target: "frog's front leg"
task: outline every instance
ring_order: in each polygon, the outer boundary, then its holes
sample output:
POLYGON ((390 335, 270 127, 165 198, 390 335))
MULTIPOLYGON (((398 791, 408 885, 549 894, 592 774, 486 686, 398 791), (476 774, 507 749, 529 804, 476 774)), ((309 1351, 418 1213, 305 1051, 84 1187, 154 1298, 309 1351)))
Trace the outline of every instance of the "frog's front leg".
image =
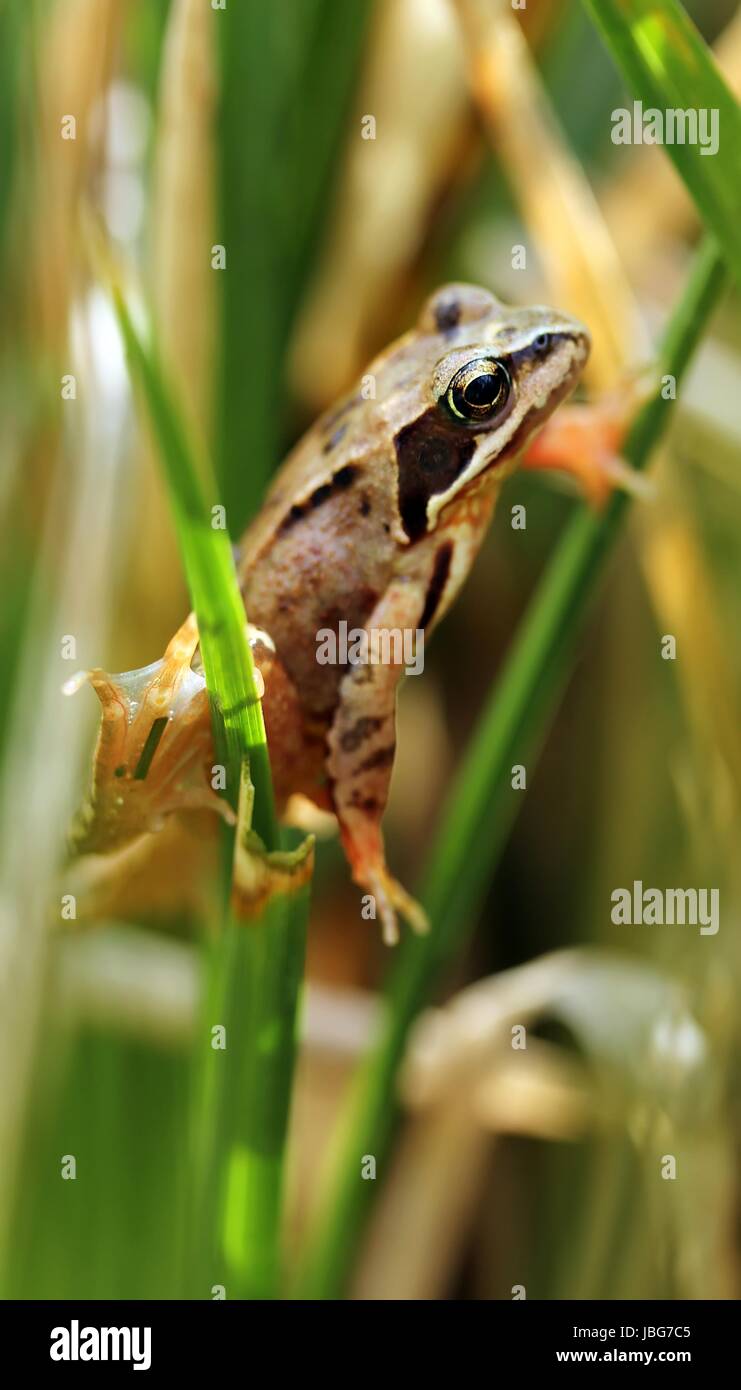
POLYGON ((593 402, 568 403, 547 420, 543 428, 531 442, 521 460, 522 468, 535 471, 554 470, 571 475, 590 504, 599 510, 617 487, 638 498, 650 495, 651 487, 647 480, 628 465, 620 454, 631 422, 640 405, 648 398, 650 381, 645 374, 625 381, 620 388, 593 402))
POLYGON ((416 644, 421 638, 418 628, 425 601, 425 586, 411 575, 396 579, 371 614, 365 629, 367 661, 350 667, 341 684, 339 703, 328 737, 329 754, 327 765, 342 841, 356 884, 372 893, 382 923, 384 939, 390 945, 398 940, 397 911, 420 933, 429 926, 423 909, 389 873, 386 865, 381 823, 387 800, 395 750, 395 710, 397 685, 404 672, 403 650, 405 634, 412 633, 416 644))

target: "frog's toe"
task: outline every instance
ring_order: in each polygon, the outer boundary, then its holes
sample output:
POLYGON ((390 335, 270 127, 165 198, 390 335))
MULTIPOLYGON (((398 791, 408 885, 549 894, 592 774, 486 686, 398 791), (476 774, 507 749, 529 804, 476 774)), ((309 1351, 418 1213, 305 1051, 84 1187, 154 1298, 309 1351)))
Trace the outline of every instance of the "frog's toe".
POLYGON ((381 922, 382 938, 386 946, 394 946, 398 943, 400 934, 396 912, 382 884, 371 877, 367 884, 374 898, 377 912, 381 922))
POLYGON ((388 945, 396 945, 399 939, 398 916, 402 916, 416 934, 425 934, 429 929, 429 921, 423 907, 384 869, 368 874, 367 885, 375 899, 377 911, 381 921, 384 942, 388 945))
POLYGON ((421 905, 397 881, 392 879, 391 883, 393 892, 393 902, 398 911, 416 934, 423 935, 429 931, 430 924, 426 913, 421 905))

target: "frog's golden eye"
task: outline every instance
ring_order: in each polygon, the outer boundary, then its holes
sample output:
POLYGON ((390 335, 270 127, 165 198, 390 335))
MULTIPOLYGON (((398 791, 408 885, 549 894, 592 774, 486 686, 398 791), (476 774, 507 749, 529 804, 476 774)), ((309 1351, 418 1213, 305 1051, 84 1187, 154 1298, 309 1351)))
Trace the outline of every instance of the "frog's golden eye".
POLYGON ((459 369, 451 381, 444 398, 447 408, 455 418, 470 424, 488 424, 502 409, 510 396, 511 382, 509 374, 503 363, 495 359, 479 358, 469 362, 459 369))

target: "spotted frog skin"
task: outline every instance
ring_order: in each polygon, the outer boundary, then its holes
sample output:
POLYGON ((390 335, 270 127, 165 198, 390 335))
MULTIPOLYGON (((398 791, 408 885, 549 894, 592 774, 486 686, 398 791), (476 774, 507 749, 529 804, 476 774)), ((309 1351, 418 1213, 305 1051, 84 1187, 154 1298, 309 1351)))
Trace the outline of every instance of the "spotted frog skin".
MULTIPOLYGON (((251 628, 253 654, 266 686, 263 704, 278 806, 298 791, 335 814, 355 883, 374 896, 386 941, 397 939, 397 913, 421 931, 426 924, 422 911, 387 870, 381 827, 394 760, 396 690, 405 667, 387 662, 332 666, 317 661, 317 633, 347 623, 348 630, 423 630, 427 640, 455 598, 481 545, 501 487, 531 439, 575 386, 589 353, 588 331, 574 319, 543 307, 510 308, 479 287, 456 283, 439 289, 425 304, 415 327, 372 361, 358 389, 317 421, 285 461, 239 549, 239 579, 251 628)), ((183 692, 180 731, 168 729, 140 786, 139 831, 147 829, 147 816, 214 802, 205 778, 208 711, 201 692, 191 691, 197 634, 192 619, 168 650, 170 682, 177 664, 183 692), (190 767, 183 748, 199 748, 190 767)), ((133 767, 137 749, 126 744, 130 721, 103 763, 97 759, 92 808, 80 843, 83 849, 113 848, 131 835, 122 768, 133 767), (101 843, 106 782, 114 758, 118 761, 120 818, 108 814, 105 843, 101 843)), ((121 679, 92 675, 102 701, 106 720, 105 680, 121 704, 121 679)), ((146 709, 148 693, 138 690, 137 721, 146 709)))

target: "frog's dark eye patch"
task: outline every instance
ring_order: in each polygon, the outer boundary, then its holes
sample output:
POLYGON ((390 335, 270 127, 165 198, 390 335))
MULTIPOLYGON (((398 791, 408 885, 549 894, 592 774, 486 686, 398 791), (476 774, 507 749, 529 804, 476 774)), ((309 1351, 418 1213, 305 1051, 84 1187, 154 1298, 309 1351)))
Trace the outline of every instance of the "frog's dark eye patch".
POLYGON ((505 364, 495 358, 477 358, 468 362, 456 372, 445 393, 443 400, 450 415, 458 421, 474 425, 487 425, 500 413, 508 401, 511 390, 511 380, 505 364))
POLYGON ((404 529, 410 540, 415 541, 425 534, 427 527, 427 503, 432 496, 447 491, 466 468, 476 447, 474 435, 460 429, 435 407, 429 410, 398 433, 394 440, 398 465, 399 508, 404 529))

